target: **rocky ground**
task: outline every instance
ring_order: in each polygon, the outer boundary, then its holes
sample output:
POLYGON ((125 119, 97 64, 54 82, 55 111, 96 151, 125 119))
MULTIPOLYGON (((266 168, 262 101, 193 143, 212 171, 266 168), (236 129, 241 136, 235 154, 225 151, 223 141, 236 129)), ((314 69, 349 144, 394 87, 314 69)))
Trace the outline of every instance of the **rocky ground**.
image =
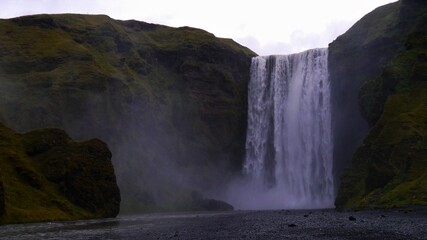
POLYGON ((267 211, 240 211, 213 213, 201 213, 153 214, 133 216, 124 216, 114 219, 107 219, 71 222, 16 225, 8 225, 0 227, 0 239, 361 239, 366 240, 373 239, 377 240, 382 239, 427 239, 427 207, 409 210, 383 210, 352 212, 338 212, 334 210, 307 210, 289 211, 285 210, 267 211))

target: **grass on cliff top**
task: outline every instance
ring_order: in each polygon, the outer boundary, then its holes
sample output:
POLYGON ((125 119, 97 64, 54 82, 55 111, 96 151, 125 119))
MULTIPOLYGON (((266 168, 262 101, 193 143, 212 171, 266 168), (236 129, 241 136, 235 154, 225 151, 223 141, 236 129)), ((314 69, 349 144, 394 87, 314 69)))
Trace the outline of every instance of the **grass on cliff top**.
POLYGON ((164 26, 161 26, 155 31, 144 33, 146 37, 152 41, 148 42, 157 46, 158 48, 167 50, 168 49, 172 49, 176 50, 182 47, 192 48, 196 50, 202 46, 211 45, 222 45, 223 48, 228 48, 237 53, 243 52, 245 54, 251 56, 257 55, 249 49, 238 44, 231 39, 223 38, 217 38, 212 34, 203 30, 190 27, 181 27, 177 29, 172 28, 164 26))
MULTIPOLYGON (((340 44, 349 49, 356 49, 361 46, 375 42, 376 39, 380 39, 392 35, 394 35, 397 30, 395 26, 397 22, 399 16, 400 2, 392 3, 377 8, 370 13, 366 15, 357 22, 344 34, 339 37, 335 40, 340 42, 340 44)), ((334 54, 341 53, 342 48, 333 47, 337 44, 332 44, 332 46, 329 50, 334 54)))
MULTIPOLYGON (((58 109, 53 112, 47 106, 53 102, 80 102, 84 105, 88 105, 88 99, 92 96, 104 91, 109 86, 128 98, 132 96, 144 96, 147 102, 158 102, 159 95, 181 90, 183 82, 175 83, 182 77, 172 76, 159 66, 159 53, 166 52, 166 59, 173 59, 178 54, 188 54, 192 55, 202 49, 211 47, 251 57, 257 54, 229 39, 217 38, 212 34, 202 30, 188 27, 176 28, 133 21, 116 21, 104 15, 86 15, 65 14, 61 15, 36 15, 4 20, 0 20, 0 52, 5 53, 0 56, 0 85, 9 84, 13 85, 22 84, 16 92, 8 91, 15 99, 8 99, 1 101, 6 95, 0 96, 0 102, 19 102, 23 108, 18 111, 26 111, 39 108, 39 112, 48 112, 53 118, 41 120, 48 126, 56 127, 62 124, 56 119, 61 119, 62 109, 58 109), (29 96, 41 96, 37 101, 31 100, 29 96)), ((21 122, 17 113, 10 114, 6 109, 0 109, 8 123, 21 122)), ((23 126, 15 129, 21 131, 30 129, 23 126)))
POLYGON ((13 223, 19 223, 43 221, 73 220, 91 217, 89 213, 82 209, 77 207, 71 203, 60 193, 58 188, 45 179, 32 158, 27 155, 24 146, 23 135, 14 132, 1 124, 0 125, 0 177, 3 184, 5 200, 5 214, 0 216, 0 224, 13 223))

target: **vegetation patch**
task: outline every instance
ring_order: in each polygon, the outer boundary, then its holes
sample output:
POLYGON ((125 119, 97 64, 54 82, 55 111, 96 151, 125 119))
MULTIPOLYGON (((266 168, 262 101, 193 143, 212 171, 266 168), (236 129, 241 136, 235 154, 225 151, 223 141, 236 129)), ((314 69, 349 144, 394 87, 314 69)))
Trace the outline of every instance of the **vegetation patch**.
POLYGON ((84 142, 73 142, 63 130, 51 129, 38 130, 24 134, 19 134, 0 124, 0 224, 62 220, 74 220, 88 218, 113 217, 118 214, 120 203, 120 194, 116 182, 113 168, 110 160, 111 154, 105 144, 97 139, 84 142))
POLYGON ((427 92, 427 84, 425 76, 427 69, 426 61, 424 57, 427 53, 427 16, 425 12, 418 17, 416 23, 407 37, 404 50, 400 51, 385 65, 381 74, 373 80, 366 82, 360 92, 360 105, 364 114, 371 125, 370 131, 363 143, 355 152, 350 168, 343 175, 335 205, 340 208, 385 208, 402 207, 410 205, 427 205, 427 92))
MULTIPOLYGON (((182 204, 181 200, 190 201, 192 190, 212 190, 225 182, 240 169, 244 154, 247 108, 247 88, 251 58, 257 54, 229 39, 218 38, 203 30, 187 27, 175 28, 135 21, 116 21, 104 15, 65 14, 61 15, 35 15, 0 21, 0 113, 8 126, 20 132, 41 128, 53 127, 63 129, 75 139, 87 139, 96 137, 107 142, 113 153, 112 157, 124 199, 123 205, 128 211, 185 210, 190 203, 182 204)), ((58 148, 50 148, 52 142, 69 142, 58 133, 53 140, 48 136, 40 142, 25 144, 27 154, 44 162, 42 156, 49 153, 60 155, 58 148)), ((46 178, 54 179, 73 173, 76 181, 89 174, 89 170, 59 162, 58 158, 49 158, 52 169, 56 167, 57 175, 48 169, 43 170, 46 178), (55 166, 62 164, 69 166, 68 172, 55 166)), ((75 189, 62 179, 62 189, 75 189)), ((89 193, 93 186, 89 184, 80 190, 89 193)), ((73 156, 71 160, 79 162, 80 156, 73 156)))

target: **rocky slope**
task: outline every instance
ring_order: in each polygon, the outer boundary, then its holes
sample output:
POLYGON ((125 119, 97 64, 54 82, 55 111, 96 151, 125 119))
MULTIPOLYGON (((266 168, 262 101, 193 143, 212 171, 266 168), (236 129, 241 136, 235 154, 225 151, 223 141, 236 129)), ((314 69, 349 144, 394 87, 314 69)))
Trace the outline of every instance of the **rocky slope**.
POLYGON ((0 21, 0 112, 8 126, 20 131, 43 127, 58 127, 66 130, 73 138, 80 139, 95 137, 105 140, 112 149, 114 164, 123 198, 123 209, 132 211, 195 209, 193 189, 213 192, 240 168, 245 145, 247 83, 249 79, 250 60, 254 53, 229 39, 220 39, 205 31, 188 27, 174 28, 135 21, 117 21, 102 15, 36 15, 0 21))
POLYGON ((64 131, 57 129, 50 129, 38 130, 23 134, 19 134, 1 124, 0 126, 0 224, 8 223, 42 221, 65 220, 72 220, 86 218, 115 217, 119 213, 120 203, 120 194, 111 160, 111 153, 105 143, 96 139, 80 142, 72 141, 64 131))
POLYGON ((417 204, 423 205, 427 204, 427 154, 427 122, 426 47, 427 5, 425 1, 411 0, 404 0, 378 8, 364 17, 349 30, 330 45, 330 66, 333 96, 333 112, 335 139, 335 165, 338 172, 344 167, 354 152, 350 168, 344 172, 336 201, 336 206, 357 208, 376 207, 393 207, 417 204))

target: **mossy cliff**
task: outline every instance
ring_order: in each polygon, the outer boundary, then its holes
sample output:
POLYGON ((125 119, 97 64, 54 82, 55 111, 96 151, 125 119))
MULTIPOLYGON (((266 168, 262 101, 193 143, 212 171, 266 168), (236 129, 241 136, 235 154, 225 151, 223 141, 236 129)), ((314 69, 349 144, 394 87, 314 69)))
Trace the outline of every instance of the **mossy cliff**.
POLYGON ((73 220, 87 218, 114 217, 118 214, 120 205, 120 195, 111 160, 111 153, 105 143, 96 139, 80 142, 72 141, 64 131, 57 129, 48 129, 38 130, 23 134, 19 134, 1 124, 0 126, 0 224, 9 223, 60 220, 73 220))
POLYGON ((95 137, 105 140, 112 149, 114 164, 123 199, 123 209, 130 211, 193 209, 193 190, 214 191, 241 167, 244 151, 247 109, 247 84, 249 80, 250 59, 255 53, 229 39, 218 38, 205 31, 188 27, 175 28, 135 21, 117 21, 103 15, 37 15, 4 20, 0 20, 0 112, 8 126, 21 132, 43 127, 56 127, 66 130, 73 138, 80 139, 95 137))
POLYGON ((363 18, 348 31, 330 45, 330 63, 333 91, 334 118, 336 166, 340 167, 354 154, 349 168, 344 171, 335 204, 340 208, 377 208, 427 204, 427 56, 427 5, 426 1, 404 0, 378 8, 363 18), (368 128, 359 130, 365 123, 368 128))

